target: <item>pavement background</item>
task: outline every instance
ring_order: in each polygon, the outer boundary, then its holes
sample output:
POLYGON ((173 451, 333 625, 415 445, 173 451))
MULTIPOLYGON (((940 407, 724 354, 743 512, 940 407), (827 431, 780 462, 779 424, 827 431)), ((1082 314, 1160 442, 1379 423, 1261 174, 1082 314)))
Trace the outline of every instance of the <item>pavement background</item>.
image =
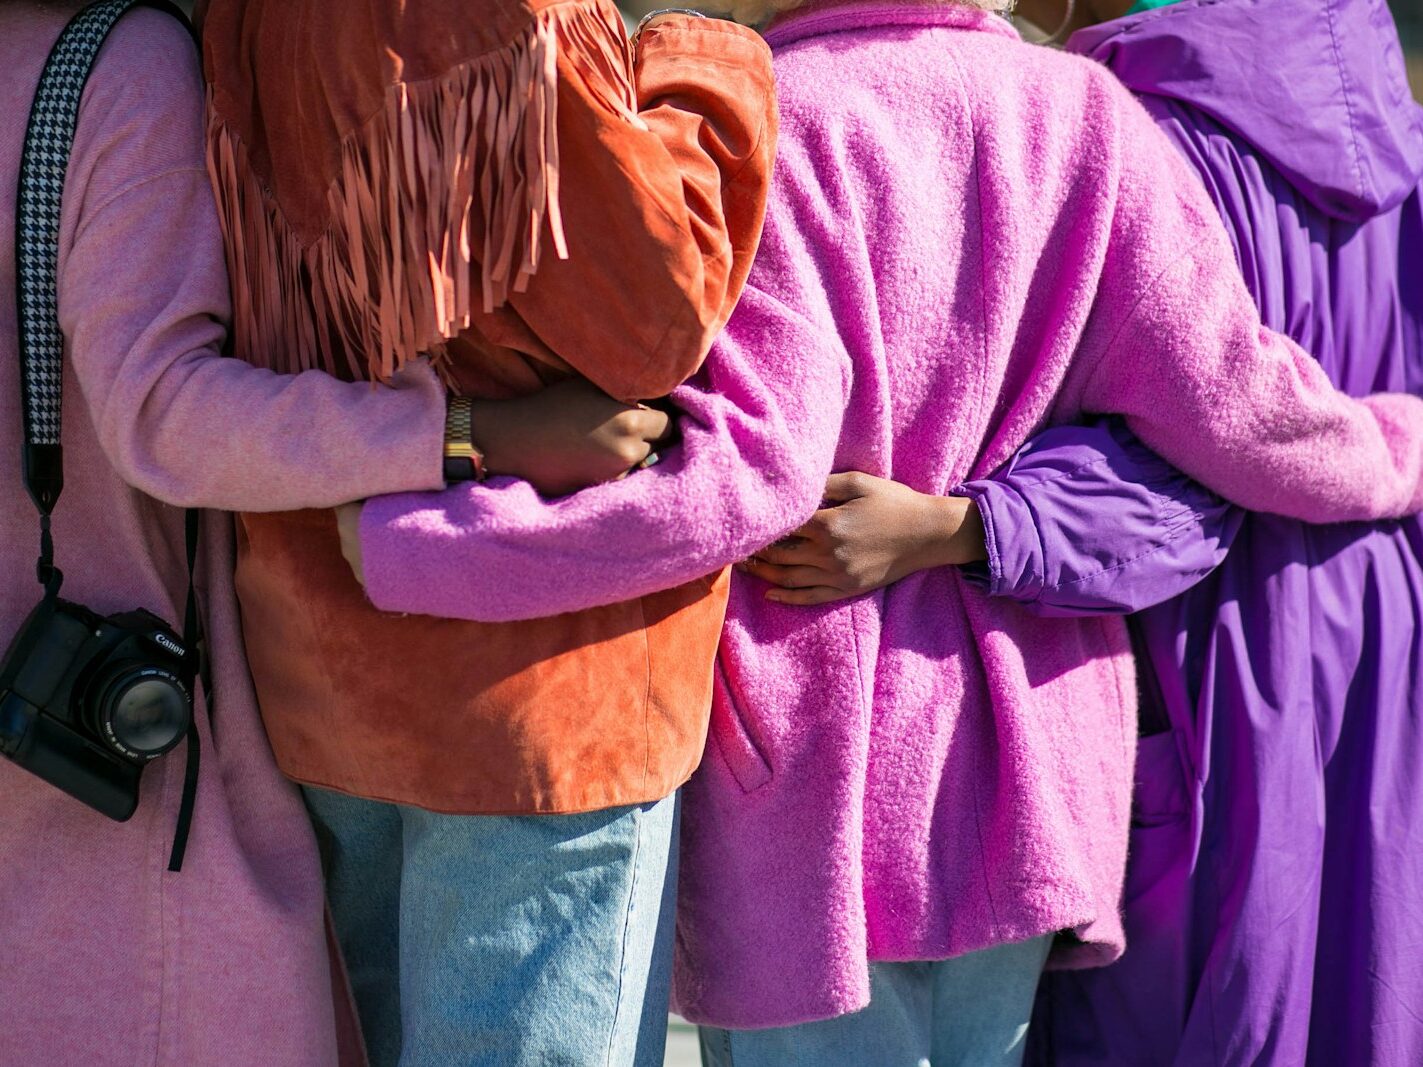
POLYGON ((667 1049, 664 1067, 699 1067, 700 1059, 695 1027, 673 1015, 669 1020, 669 1028, 667 1049))

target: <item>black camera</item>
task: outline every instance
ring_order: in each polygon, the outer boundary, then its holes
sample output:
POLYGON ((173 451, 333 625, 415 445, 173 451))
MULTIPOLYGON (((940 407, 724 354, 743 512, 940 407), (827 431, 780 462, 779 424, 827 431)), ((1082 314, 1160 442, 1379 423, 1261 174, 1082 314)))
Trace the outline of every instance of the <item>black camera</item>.
POLYGON ((128 820, 137 806, 140 775, 144 765, 175 747, 186 735, 193 715, 191 655, 181 640, 161 619, 142 609, 104 618, 81 606, 49 595, 28 617, 0 666, 0 754, 110 818, 128 820))
POLYGON ((23 421, 23 446, 18 452, 23 483, 40 519, 36 577, 44 592, 42 603, 30 613, 0 664, 0 755, 118 822, 131 818, 138 805, 140 776, 145 765, 188 738, 186 772, 168 870, 181 871, 196 802, 200 754, 191 690, 200 673, 201 621, 194 579, 200 532, 199 513, 189 509, 186 519, 188 591, 182 639, 158 617, 140 610, 105 617, 59 596, 64 577, 56 566, 52 518, 64 488, 63 391, 66 340, 60 319, 58 277, 66 179, 86 81, 110 32, 125 14, 140 3, 166 8, 184 22, 181 12, 157 0, 118 0, 86 4, 62 30, 42 70, 23 140, 15 205, 16 318, 23 421))

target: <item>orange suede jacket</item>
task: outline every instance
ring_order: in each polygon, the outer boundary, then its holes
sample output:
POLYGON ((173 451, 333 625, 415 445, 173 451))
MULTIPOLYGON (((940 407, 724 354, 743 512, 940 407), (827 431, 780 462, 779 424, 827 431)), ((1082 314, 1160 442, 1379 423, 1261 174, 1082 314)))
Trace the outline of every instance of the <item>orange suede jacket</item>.
MULTIPOLYGON (((755 33, 722 21, 675 17, 646 32, 632 55, 615 8, 602 0, 433 0, 334 5, 327 0, 213 0, 205 13, 204 48, 210 88, 210 159, 232 259, 237 355, 284 371, 319 366, 338 374, 386 377, 407 359, 429 354, 455 388, 475 396, 514 396, 579 373, 621 399, 660 397, 695 372, 738 298, 758 242, 775 150, 776 116, 769 52, 755 33)), ((238 578, 248 650, 270 739, 283 771, 298 781, 451 813, 571 813, 658 799, 677 789, 699 763, 709 713, 712 669, 726 602, 725 574, 625 604, 532 622, 484 624, 380 613, 369 604, 341 556, 330 512, 242 516, 238 578)))

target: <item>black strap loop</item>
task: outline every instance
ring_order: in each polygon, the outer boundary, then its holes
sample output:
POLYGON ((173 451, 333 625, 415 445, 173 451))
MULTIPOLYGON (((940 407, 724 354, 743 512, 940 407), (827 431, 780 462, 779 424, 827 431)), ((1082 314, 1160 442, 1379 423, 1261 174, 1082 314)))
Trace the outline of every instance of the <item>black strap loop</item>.
POLYGON ((57 598, 64 576, 54 562, 54 544, 51 526, 51 517, 47 514, 41 514, 41 527, 40 551, 37 563, 37 576, 40 583, 45 589, 47 598, 57 598))
MULTIPOLYGON (((196 567, 199 542, 200 512, 191 508, 185 515, 185 532, 188 585, 183 634, 183 640, 188 656, 188 674, 189 691, 196 695, 200 681, 211 728, 212 714, 211 687, 208 680, 204 642, 196 590, 196 567)), ((181 872, 192 825, 201 757, 199 732, 196 713, 190 723, 187 739, 187 758, 183 790, 168 869, 172 873, 181 872)))

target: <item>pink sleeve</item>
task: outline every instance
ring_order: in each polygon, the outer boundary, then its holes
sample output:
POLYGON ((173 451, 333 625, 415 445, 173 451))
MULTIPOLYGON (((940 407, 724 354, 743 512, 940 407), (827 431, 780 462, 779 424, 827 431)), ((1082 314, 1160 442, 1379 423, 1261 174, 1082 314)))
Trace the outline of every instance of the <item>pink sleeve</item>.
POLYGON ((377 608, 489 622, 535 618, 619 602, 699 579, 751 554, 801 525, 818 507, 834 460, 853 375, 816 265, 839 232, 808 233, 791 207, 803 194, 792 187, 800 171, 782 164, 750 281, 726 329, 694 381, 672 395, 682 412, 682 441, 659 466, 555 502, 542 500, 526 482, 508 482, 372 500, 363 508, 361 534, 367 593, 377 608))
POLYGON ((819 504, 832 462, 847 391, 846 357, 829 352, 823 335, 815 336, 777 301, 752 287, 695 381, 672 395, 683 412, 682 441, 659 466, 558 501, 543 501, 527 483, 512 481, 372 500, 363 509, 361 533, 367 594, 383 610, 489 621, 542 617, 630 599, 700 578, 745 557, 799 526, 819 504))
POLYGON ((362 510, 361 536, 367 594, 379 609, 494 622, 540 617, 620 602, 699 579, 751 554, 801 525, 818 507, 833 464, 851 382, 850 366, 815 266, 828 252, 817 244, 837 235, 816 236, 795 223, 794 168, 782 166, 748 287, 698 376, 672 396, 682 411, 682 441, 660 465, 558 501, 543 501, 528 484, 512 481, 372 500, 362 510))
POLYGON ((260 511, 329 506, 379 493, 440 487, 444 391, 428 368, 416 367, 394 390, 341 382, 316 372, 286 378, 221 355, 230 307, 220 234, 204 160, 202 94, 193 44, 172 18, 143 10, 123 20, 105 50, 86 96, 66 194, 64 244, 60 266, 60 306, 67 351, 91 419, 115 469, 134 487, 173 505, 260 511))
POLYGON ((1379 395, 1358 401, 1336 391, 1317 362, 1291 341, 1266 329, 1240 275, 1227 235, 1201 184, 1143 111, 1133 103, 1123 113, 1122 174, 1115 222, 1093 317, 1081 349, 1084 372, 1076 401, 1085 412, 1123 415, 1143 442, 1184 472, 1239 506, 1318 523, 1396 517, 1423 509, 1423 400, 1407 395, 1379 395))

